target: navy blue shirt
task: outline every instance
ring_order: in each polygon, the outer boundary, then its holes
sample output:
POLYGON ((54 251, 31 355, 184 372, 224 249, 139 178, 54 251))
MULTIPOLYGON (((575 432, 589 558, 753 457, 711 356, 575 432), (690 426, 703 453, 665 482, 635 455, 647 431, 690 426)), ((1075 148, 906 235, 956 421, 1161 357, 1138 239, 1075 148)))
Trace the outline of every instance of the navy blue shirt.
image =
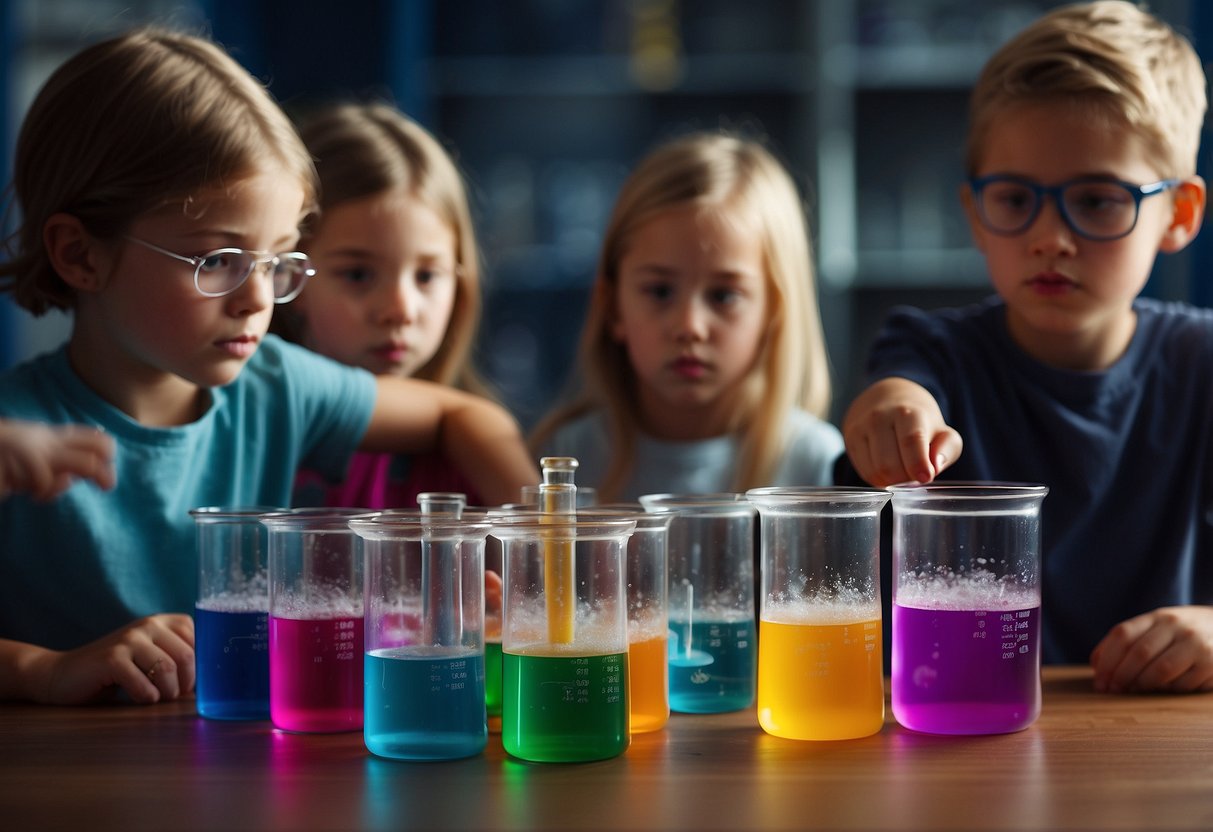
POLYGON ((936 399, 946 420, 964 439, 963 455, 940 477, 944 480, 995 480, 1043 483, 1050 489, 1042 507, 1042 660, 1053 663, 1086 663, 1093 648, 1114 625, 1136 615, 1168 605, 1213 604, 1212 446, 1213 438, 1213 310, 1143 299, 1134 301, 1138 327, 1124 355, 1104 372, 1077 372, 1051 368, 1026 355, 1009 337, 1002 300, 996 297, 968 307, 927 312, 908 308, 894 309, 874 343, 868 367, 870 381, 897 375, 923 385, 936 399))

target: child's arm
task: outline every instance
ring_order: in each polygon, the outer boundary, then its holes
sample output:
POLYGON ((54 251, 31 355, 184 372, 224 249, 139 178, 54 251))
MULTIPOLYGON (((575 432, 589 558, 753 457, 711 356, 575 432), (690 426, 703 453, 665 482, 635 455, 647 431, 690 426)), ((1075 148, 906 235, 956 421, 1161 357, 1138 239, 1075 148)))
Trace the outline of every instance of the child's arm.
POLYGON ((111 438, 99 430, 77 425, 49 425, 36 422, 0 419, 0 499, 14 492, 25 492, 40 500, 51 500, 67 489, 76 478, 87 478, 107 489, 114 485, 113 459, 114 445, 111 438))
POLYGON ((504 408, 486 399, 445 386, 420 380, 381 376, 376 378, 377 398, 369 426, 359 446, 361 450, 401 453, 413 453, 436 448, 452 461, 488 504, 517 502, 522 485, 539 483, 540 473, 524 443, 517 423, 504 408))
POLYGON ((193 622, 191 616, 180 614, 161 614, 138 620, 98 640, 70 651, 57 651, 21 642, 0 639, 0 701, 17 699, 47 704, 82 704, 100 700, 122 689, 134 702, 146 704, 175 699, 193 689, 195 679, 193 622))
POLYGON ((963 448, 963 442, 959 434, 945 423, 937 402, 925 388, 907 379, 891 377, 874 382, 854 400, 843 421, 843 433, 848 455, 856 471, 865 481, 877 487, 912 481, 928 483, 958 458, 963 448))
POLYGON ((1115 693, 1126 692, 1180 692, 1213 691, 1213 606, 1177 606, 1162 608, 1134 617, 1115 626, 1092 651, 1090 662, 1095 672, 1094 684, 1097 690, 1115 693))

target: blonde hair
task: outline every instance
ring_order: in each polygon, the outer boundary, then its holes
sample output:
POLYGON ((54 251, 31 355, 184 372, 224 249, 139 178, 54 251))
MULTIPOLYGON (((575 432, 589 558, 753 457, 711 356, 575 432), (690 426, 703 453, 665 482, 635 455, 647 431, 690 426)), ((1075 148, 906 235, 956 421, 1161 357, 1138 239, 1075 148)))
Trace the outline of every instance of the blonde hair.
POLYGON ((797 407, 824 418, 829 405, 830 381, 825 344, 817 304, 811 253, 804 212, 795 184, 783 166, 759 142, 719 133, 696 133, 668 142, 643 159, 623 185, 606 230, 580 344, 582 388, 571 401, 544 418, 532 434, 531 444, 536 453, 560 426, 594 409, 605 413, 613 453, 611 465, 598 487, 601 500, 614 499, 630 475, 640 417, 635 405, 636 378, 625 349, 611 334, 619 265, 634 233, 660 213, 682 206, 752 218, 761 236, 769 290, 769 323, 759 357, 740 394, 730 428, 743 439, 733 488, 740 490, 770 482, 785 444, 787 411, 797 407))
POLYGON ((1144 139, 1144 145, 1163 176, 1194 175, 1206 106, 1206 75, 1190 43, 1157 17, 1124 0, 1103 0, 1061 7, 1041 17, 1000 48, 983 69, 971 97, 967 160, 969 174, 976 172, 988 130, 995 116, 1016 103, 1043 101, 1065 101, 1123 125, 1144 139))
POLYGON ((38 93, 22 125, 16 148, 13 186, 23 221, 6 243, 10 260, 0 264, 0 291, 12 291, 16 303, 38 316, 51 308, 70 309, 76 304, 73 290, 54 272, 41 238, 48 217, 61 212, 75 216, 89 233, 102 240, 117 240, 137 217, 151 210, 180 201, 185 206, 198 191, 234 185, 274 163, 300 179, 308 204, 315 194, 315 175, 310 158, 289 121, 264 88, 218 46, 199 37, 153 28, 140 28, 84 49, 57 69, 38 93))
MULTIPOLYGON (((392 106, 381 103, 365 104, 341 103, 316 112, 301 121, 300 135, 314 157, 320 181, 320 215, 315 221, 323 224, 324 212, 341 203, 399 190, 419 200, 445 222, 455 236, 456 297, 445 335, 437 353, 413 376, 487 395, 487 386, 472 367, 471 354, 480 320, 482 301, 479 255, 463 178, 450 156, 430 133, 392 106)), ((305 323, 289 304, 276 311, 274 329, 291 340, 302 341, 305 323)))

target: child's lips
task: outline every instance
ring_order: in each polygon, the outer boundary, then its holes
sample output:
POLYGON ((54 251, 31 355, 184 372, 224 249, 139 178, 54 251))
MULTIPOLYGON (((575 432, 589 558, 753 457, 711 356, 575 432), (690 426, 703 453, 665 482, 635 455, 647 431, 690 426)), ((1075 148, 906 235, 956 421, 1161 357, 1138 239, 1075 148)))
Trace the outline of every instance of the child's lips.
POLYGON ((707 372, 708 368, 706 362, 694 357, 685 356, 677 359, 672 362, 671 367, 676 374, 688 378, 697 379, 703 377, 707 372))
POLYGON ((1077 288, 1077 282, 1063 274, 1055 272, 1043 272, 1036 275, 1028 281, 1028 285, 1038 294, 1055 295, 1067 293, 1077 288))
POLYGON ((243 358, 250 356, 256 351, 259 340, 257 336, 251 335, 242 335, 233 338, 220 340, 214 343, 218 348, 234 356, 243 358))

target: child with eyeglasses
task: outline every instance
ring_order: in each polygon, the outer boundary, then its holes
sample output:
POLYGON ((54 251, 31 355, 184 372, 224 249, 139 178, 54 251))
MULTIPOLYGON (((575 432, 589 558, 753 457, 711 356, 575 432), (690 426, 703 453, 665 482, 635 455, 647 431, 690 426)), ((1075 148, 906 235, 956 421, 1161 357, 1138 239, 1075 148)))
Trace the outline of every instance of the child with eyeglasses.
POLYGON ((1163 22, 1130 3, 1110 0, 1062 7, 1043 16, 1001 48, 987 63, 972 93, 963 204, 997 296, 968 308, 935 311, 895 310, 874 343, 869 363, 871 385, 852 403, 842 425, 849 459, 860 478, 875 486, 934 479, 1027 481, 1050 486, 1043 508, 1043 660, 1055 663, 1091 662, 1096 688, 1107 692, 1213 690, 1213 311, 1140 298, 1157 254, 1179 252, 1198 234, 1205 208, 1206 185, 1195 173, 1206 100, 1203 66, 1190 44, 1163 22))
POLYGON ((0 419, 98 428, 114 440, 112 489, 77 481, 49 504, 19 493, 0 502, 0 698, 66 703, 106 698, 120 690, 137 703, 176 698, 194 686, 192 607, 196 598, 195 530, 188 510, 200 506, 285 505, 300 464, 339 477, 355 449, 407 453, 441 449, 490 501, 507 501, 539 476, 512 417, 485 399, 426 381, 372 376, 266 334, 274 305, 296 296, 313 272, 307 257, 296 251, 300 221, 313 205, 317 182, 310 155, 267 91, 216 45, 199 38, 155 29, 140 29, 86 48, 54 72, 33 102, 18 139, 14 188, 23 219, 0 271, 0 286, 35 315, 54 307, 74 313, 69 343, 0 375, 0 419))
MULTIPOLYGON (((347 102, 324 106, 299 121, 300 135, 314 158, 320 182, 320 215, 307 226, 301 246, 307 249, 316 272, 306 291, 277 310, 271 330, 326 356, 383 375, 422 378, 486 396, 488 391, 470 361, 481 308, 479 256, 462 176, 440 143, 419 125, 388 104, 347 102)), ((463 492, 473 506, 483 502, 471 483, 439 452, 409 455, 357 453, 340 482, 330 482, 317 471, 301 471, 296 481, 294 504, 374 507, 415 507, 419 492, 463 492)))

